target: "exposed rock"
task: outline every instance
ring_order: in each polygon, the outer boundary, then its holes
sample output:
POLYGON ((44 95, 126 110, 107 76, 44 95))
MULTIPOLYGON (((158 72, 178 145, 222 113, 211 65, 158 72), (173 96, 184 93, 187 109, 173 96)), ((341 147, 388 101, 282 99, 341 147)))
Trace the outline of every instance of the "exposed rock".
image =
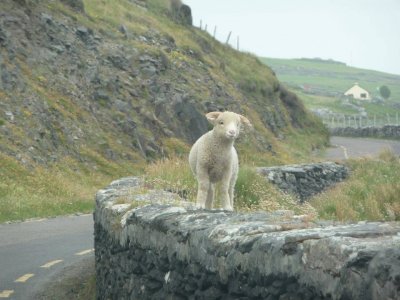
POLYGON ((82 0, 61 0, 61 2, 69 6, 75 10, 82 13, 85 12, 84 8, 84 4, 82 0))
POLYGON ((119 31, 126 37, 124 38, 128 38, 128 31, 125 25, 121 24, 119 28, 119 31))
POLYGON ((173 108, 175 115, 179 119, 182 126, 182 131, 185 132, 185 135, 189 136, 189 140, 193 143, 202 135, 207 131, 208 127, 208 123, 204 116, 199 111, 194 104, 187 101, 179 101, 174 104, 173 108))
POLYGON ((265 213, 261 212, 244 214, 221 211, 196 210, 190 203, 181 201, 169 193, 143 192, 140 178, 130 177, 116 181, 96 194, 95 223, 96 291, 102 299, 303 299, 350 299, 354 300, 375 299, 400 299, 400 223, 361 222, 356 224, 308 223, 288 212, 265 213), (126 204, 119 204, 122 198, 126 204))
POLYGON ((349 170, 343 165, 331 162, 326 162, 322 163, 294 165, 290 165, 274 167, 262 167, 257 169, 259 173, 265 176, 271 183, 276 184, 279 188, 285 192, 293 194, 303 201, 337 183, 344 180, 348 176, 349 170))
POLYGON ((192 16, 191 10, 190 6, 189 6, 185 4, 182 4, 179 10, 179 15, 182 23, 186 25, 192 26, 193 21, 192 16))
POLYGON ((190 6, 184 4, 179 0, 171 0, 171 7, 173 16, 175 21, 181 24, 189 26, 192 26, 193 20, 190 6))

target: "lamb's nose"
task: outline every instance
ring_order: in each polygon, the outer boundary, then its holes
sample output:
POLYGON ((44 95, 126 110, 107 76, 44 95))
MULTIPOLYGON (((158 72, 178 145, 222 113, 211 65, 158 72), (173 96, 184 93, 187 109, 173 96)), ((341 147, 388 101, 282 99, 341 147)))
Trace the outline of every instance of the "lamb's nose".
POLYGON ((229 129, 228 134, 234 136, 236 133, 236 131, 234 130, 230 130, 229 129))

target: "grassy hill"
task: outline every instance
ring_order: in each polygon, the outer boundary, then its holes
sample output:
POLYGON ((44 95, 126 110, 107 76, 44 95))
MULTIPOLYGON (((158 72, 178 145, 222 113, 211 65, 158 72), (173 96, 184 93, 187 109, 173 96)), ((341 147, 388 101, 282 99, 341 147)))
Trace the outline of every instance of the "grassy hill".
POLYGON ((272 68, 282 82, 301 97, 307 107, 311 109, 326 108, 335 113, 353 115, 360 113, 356 106, 364 108, 370 116, 377 115, 377 117, 386 118, 387 114, 393 114, 400 109, 400 75, 389 74, 381 72, 351 67, 343 63, 331 60, 311 59, 286 59, 260 58, 261 61, 272 68), (350 101, 350 106, 348 101, 343 101, 343 95, 345 91, 352 87, 355 82, 370 92, 373 98, 379 98, 378 86, 387 85, 391 91, 391 96, 388 101, 378 102, 370 102, 350 101))
POLYGON ((143 173, 149 163, 167 157, 186 156, 191 144, 210 127, 203 116, 206 112, 216 110, 232 110, 247 116, 254 125, 254 130, 245 133, 236 144, 243 164, 260 165, 304 161, 315 148, 323 147, 327 140, 327 134, 321 123, 307 111, 297 97, 282 86, 271 70, 252 55, 239 52, 215 40, 208 33, 184 24, 168 0, 118 0, 114 1, 92 0, 42 0, 5 0, 0 2, 0 133, 0 221, 90 211, 93 206, 93 195, 96 190, 117 177, 143 173))

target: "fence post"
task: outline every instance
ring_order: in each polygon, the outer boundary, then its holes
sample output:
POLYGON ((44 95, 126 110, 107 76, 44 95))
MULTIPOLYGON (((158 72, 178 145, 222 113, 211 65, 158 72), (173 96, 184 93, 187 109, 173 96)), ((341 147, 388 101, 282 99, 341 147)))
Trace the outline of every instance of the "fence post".
POLYGON ((207 24, 205 24, 205 29, 203 30, 207 31, 207 24))
POLYGON ((215 25, 213 34, 214 40, 216 36, 217 26, 216 27, 215 25))
POLYGON ((237 51, 239 51, 239 36, 237 36, 237 51))
POLYGON ((227 45, 229 42, 229 40, 231 36, 232 31, 230 31, 227 38, 226 43, 227 45))
POLYGON ((202 30, 202 20, 200 20, 200 30, 202 30))

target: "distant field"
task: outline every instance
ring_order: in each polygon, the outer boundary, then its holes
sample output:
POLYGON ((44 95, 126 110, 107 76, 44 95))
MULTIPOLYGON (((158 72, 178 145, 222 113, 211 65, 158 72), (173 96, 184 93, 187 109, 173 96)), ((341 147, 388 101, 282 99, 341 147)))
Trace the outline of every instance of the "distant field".
POLYGON ((378 87, 384 85, 388 86, 391 91, 391 97, 382 103, 366 102, 351 99, 350 104, 363 108, 370 118, 376 117, 386 121, 389 114, 391 120, 395 120, 400 111, 400 75, 389 74, 381 72, 351 67, 343 63, 329 60, 311 59, 284 59, 260 58, 261 61, 271 67, 275 72, 280 81, 287 85, 290 89, 297 93, 303 101, 307 108, 314 110, 320 108, 325 108, 334 113, 349 115, 356 115, 360 112, 350 105, 346 105, 343 100, 343 94, 348 89, 357 81, 362 87, 369 91, 373 98, 379 98, 378 87))
POLYGON ((260 58, 262 62, 268 65, 274 70, 281 81, 290 85, 309 85, 312 90, 313 87, 327 90, 331 92, 343 93, 348 89, 356 82, 369 91, 372 95, 378 95, 376 88, 382 85, 387 85, 391 91, 391 101, 395 101, 400 102, 400 75, 396 75, 370 70, 362 69, 351 67, 339 62, 320 60, 298 59, 282 59, 260 58))

